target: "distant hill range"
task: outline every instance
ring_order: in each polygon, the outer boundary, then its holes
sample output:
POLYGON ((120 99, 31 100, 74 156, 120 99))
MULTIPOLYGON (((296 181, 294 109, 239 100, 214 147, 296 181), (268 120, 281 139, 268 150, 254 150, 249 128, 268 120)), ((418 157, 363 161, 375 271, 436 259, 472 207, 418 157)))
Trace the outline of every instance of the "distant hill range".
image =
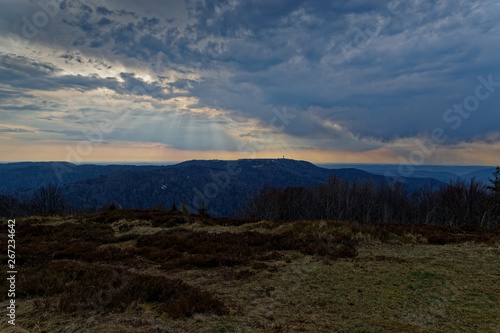
POLYGON ((433 178, 441 181, 447 183, 458 180, 468 180, 473 178, 486 184, 489 184, 489 180, 496 168, 492 166, 453 166, 429 165, 411 166, 410 170, 408 166, 403 166, 395 164, 319 164, 321 167, 338 169, 339 168, 355 168, 379 175, 399 175, 401 174, 409 177, 426 178, 433 178), (404 172, 400 173, 400 168, 404 172))
MULTIPOLYGON (((235 216, 266 184, 278 187, 295 186, 313 186, 321 182, 326 182, 332 175, 342 179, 363 182, 370 180, 379 185, 394 184, 397 180, 354 168, 345 168, 333 169, 320 167, 308 162, 286 159, 244 159, 234 161, 208 160, 194 160, 167 166, 99 165, 79 165, 63 162, 29 162, 0 164, 0 194, 19 198, 28 197, 41 186, 58 185, 69 202, 77 209, 89 209, 106 205, 113 202, 124 208, 149 208, 159 205, 169 208, 176 202, 178 208, 184 201, 193 212, 204 201, 210 214, 214 216, 235 216)), ((410 191, 426 185, 436 188, 445 183, 430 177, 398 177, 398 181, 410 191)))

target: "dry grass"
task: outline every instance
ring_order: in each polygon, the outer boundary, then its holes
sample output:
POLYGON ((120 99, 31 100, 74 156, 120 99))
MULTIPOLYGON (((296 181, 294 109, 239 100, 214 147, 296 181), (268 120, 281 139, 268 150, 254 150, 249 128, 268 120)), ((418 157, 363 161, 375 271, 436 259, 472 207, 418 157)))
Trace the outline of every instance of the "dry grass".
MULTIPOLYGON (((303 221, 291 222, 220 220, 190 215, 186 220, 181 214, 162 211, 116 211, 105 214, 64 218, 32 218, 18 222, 17 236, 19 257, 16 332, 412 332, 500 332, 500 236, 500 230, 388 225, 369 226, 336 221, 303 221)), ((6 295, 5 272, 0 274, 1 295, 6 295)), ((5 318, 0 318, 0 331, 10 332, 5 318)), ((3 247, 7 235, 1 234, 3 247)), ((3 253, 0 257, 5 265, 6 257, 3 253)), ((5 298, 0 305, 6 307, 5 298)))

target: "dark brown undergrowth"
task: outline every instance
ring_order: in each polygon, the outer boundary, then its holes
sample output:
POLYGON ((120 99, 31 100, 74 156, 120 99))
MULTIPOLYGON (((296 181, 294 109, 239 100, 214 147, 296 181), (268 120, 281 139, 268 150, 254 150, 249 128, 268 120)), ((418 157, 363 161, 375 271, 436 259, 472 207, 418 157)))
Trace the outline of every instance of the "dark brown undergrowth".
POLYGON ((174 211, 150 209, 138 210, 140 209, 116 209, 118 210, 109 211, 96 214, 82 215, 81 217, 91 222, 109 224, 124 219, 129 220, 127 221, 140 220, 151 221, 160 225, 164 224, 172 220, 177 224, 185 224, 197 218, 197 214, 187 213, 182 213, 178 211, 174 211))
MULTIPOLYGON (((152 262, 162 268, 165 274, 178 269, 226 267, 223 271, 225 279, 245 279, 261 270, 272 269, 274 261, 291 261, 288 251, 295 251, 305 255, 334 259, 357 257, 358 239, 363 239, 363 235, 385 242, 399 241, 412 243, 419 242, 439 245, 466 242, 475 242, 497 244, 500 240, 500 228, 485 228, 470 226, 459 227, 397 224, 367 224, 327 221, 321 223, 305 221, 269 221, 265 232, 247 231, 261 226, 252 221, 210 218, 191 214, 186 218, 180 212, 116 210, 102 214, 71 217, 73 221, 55 225, 47 225, 55 219, 42 220, 38 219, 19 220, 16 226, 16 265, 19 270, 16 295, 20 299, 36 299, 40 311, 60 311, 68 313, 82 313, 94 311, 99 313, 146 307, 173 317, 189 316, 195 313, 209 313, 222 314, 226 312, 225 304, 213 294, 174 278, 131 273, 128 268, 150 267, 152 262), (132 233, 116 237, 110 223, 123 219, 127 221, 142 220, 151 221, 153 226, 164 228, 160 233, 140 236, 132 233), (242 228, 235 228, 235 232, 210 232, 183 228, 192 222, 199 222, 209 230, 218 230, 209 226, 236 226, 253 222, 242 228)), ((6 298, 7 279, 0 279, 1 300, 6 298)), ((6 248, 6 232, 0 234, 0 244, 6 248)), ((0 254, 1 265, 7 265, 7 254, 0 254)), ((391 259, 374 257, 378 261, 391 259)))
POLYGON ((352 257, 357 254, 356 243, 350 235, 343 235, 339 234, 329 238, 327 242, 318 242, 317 236, 309 235, 298 235, 290 232, 279 234, 252 232, 235 233, 227 232, 214 234, 202 231, 194 231, 183 229, 176 229, 160 232, 152 235, 142 236, 137 240, 137 253, 162 264, 164 269, 183 268, 190 268, 194 267, 205 268, 221 266, 232 266, 246 264, 257 255, 261 255, 268 252, 294 250, 307 255, 313 255, 326 256, 332 258, 352 257))
POLYGON ((500 240, 500 227, 492 228, 488 228, 476 226, 438 226, 422 224, 416 224, 412 225, 404 224, 363 224, 353 229, 363 232, 371 234, 382 241, 387 241, 393 239, 395 235, 403 239, 408 235, 419 236, 430 244, 437 245, 453 244, 466 242, 489 243, 493 243, 500 240))
MULTIPOLYGON (((40 263, 47 263, 54 259, 81 259, 89 261, 109 260, 111 256, 110 251, 97 249, 102 245, 121 241, 114 236, 113 229, 108 225, 93 223, 64 223, 56 226, 48 225, 34 225, 23 223, 19 223, 16 229, 18 249, 16 255, 16 260, 17 264, 31 263, 35 264, 40 263)), ((118 260, 125 257, 125 255, 120 256, 116 256, 118 260)))
POLYGON ((61 260, 53 262, 46 266, 33 267, 20 276, 18 298, 41 296, 52 300, 54 296, 59 296, 59 301, 55 310, 71 313, 84 313, 90 311, 98 312, 123 311, 131 306, 136 307, 142 304, 148 304, 158 312, 166 313, 175 318, 189 316, 198 313, 213 313, 221 315, 227 312, 226 306, 213 295, 196 287, 191 286, 178 279, 172 279, 164 277, 130 273, 121 268, 110 267, 65 260, 61 260))
POLYGON ((117 209, 96 214, 83 214, 78 217, 89 222, 108 224, 124 219, 129 221, 136 220, 140 220, 151 221, 154 227, 163 227, 167 228, 195 222, 201 220, 204 224, 209 225, 239 226, 244 224, 259 221, 255 219, 214 218, 210 216, 201 216, 188 212, 184 213, 179 211, 173 211, 162 209, 117 209))
POLYGON ((101 244, 105 243, 112 242, 114 238, 114 230, 109 226, 104 224, 92 223, 73 223, 67 222, 56 226, 48 225, 34 225, 23 223, 19 223, 16 229, 17 232, 22 235, 24 240, 30 240, 30 237, 35 237, 36 240, 42 239, 48 242, 64 240, 69 241, 74 240, 93 241, 101 244))

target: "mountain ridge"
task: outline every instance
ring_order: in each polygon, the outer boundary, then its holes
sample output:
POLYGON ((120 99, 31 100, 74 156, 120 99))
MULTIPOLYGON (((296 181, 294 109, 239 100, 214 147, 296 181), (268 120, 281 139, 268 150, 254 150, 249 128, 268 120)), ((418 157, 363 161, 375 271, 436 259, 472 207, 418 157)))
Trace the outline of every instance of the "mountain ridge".
MULTIPOLYGON (((0 184, 0 194, 13 196, 18 198, 30 195, 39 187, 54 184, 59 186, 67 199, 74 208, 85 210, 100 207, 114 202, 122 207, 135 208, 149 208, 160 205, 168 208, 175 202, 178 206, 184 201, 193 212, 202 203, 206 204, 209 213, 215 216, 234 216, 243 209, 246 203, 266 185, 279 187, 296 186, 310 187, 336 176, 344 180, 371 181, 379 185, 388 184, 386 177, 354 168, 336 169, 328 169, 317 166, 309 162, 287 159, 241 159, 239 160, 190 160, 173 165, 161 166, 99 165, 90 164, 78 165, 65 162, 38 162, 0 165, 0 176, 3 180, 0 184)), ((432 187, 441 186, 443 183, 431 178, 405 178, 400 182, 411 192, 422 186, 428 185, 432 187)))

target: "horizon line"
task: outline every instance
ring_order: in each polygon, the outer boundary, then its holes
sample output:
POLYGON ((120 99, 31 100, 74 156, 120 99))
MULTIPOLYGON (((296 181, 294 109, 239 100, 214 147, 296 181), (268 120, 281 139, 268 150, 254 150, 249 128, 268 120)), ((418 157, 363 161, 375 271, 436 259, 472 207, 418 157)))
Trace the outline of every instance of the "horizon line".
POLYGON ((157 162, 137 161, 99 161, 79 162, 57 161, 0 161, 0 164, 29 163, 67 163, 77 165, 154 165, 158 166, 165 165, 173 165, 191 161, 230 161, 253 160, 283 160, 304 161, 318 166, 325 165, 354 165, 377 166, 396 166, 400 165, 405 166, 411 165, 414 167, 424 167, 428 166, 439 167, 439 166, 446 167, 496 167, 496 165, 472 164, 426 164, 418 165, 395 163, 355 163, 333 162, 314 162, 303 160, 279 157, 280 158, 255 158, 229 159, 192 159, 180 161, 161 161, 157 162))

